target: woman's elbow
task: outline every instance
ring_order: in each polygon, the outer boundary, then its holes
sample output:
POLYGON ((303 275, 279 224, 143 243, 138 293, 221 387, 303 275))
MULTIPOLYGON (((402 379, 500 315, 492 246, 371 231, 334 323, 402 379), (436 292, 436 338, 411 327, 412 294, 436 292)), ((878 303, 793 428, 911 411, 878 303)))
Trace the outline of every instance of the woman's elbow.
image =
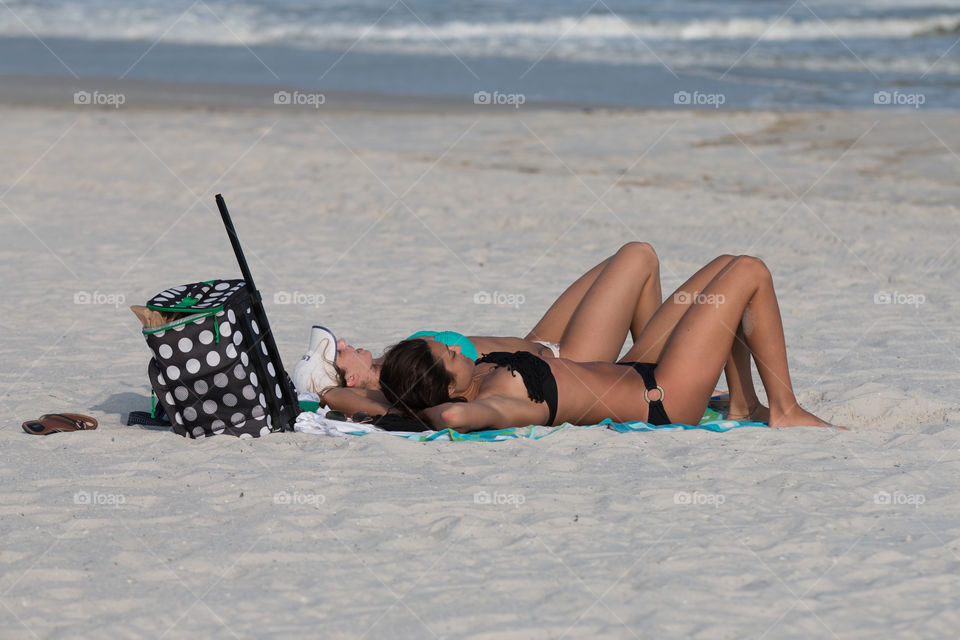
POLYGON ((464 416, 463 407, 453 403, 452 405, 446 406, 440 411, 440 421, 443 427, 457 429, 464 426, 463 422, 464 416))
POLYGON ((442 405, 433 409, 435 409, 429 417, 432 425, 438 429, 450 429, 460 432, 467 432, 476 429, 476 425, 468 424, 468 413, 465 406, 461 403, 453 403, 446 405, 442 405))
POLYGON ((426 408, 420 413, 420 417, 433 427, 437 429, 455 428, 457 424, 456 420, 461 417, 455 406, 443 405, 426 408))

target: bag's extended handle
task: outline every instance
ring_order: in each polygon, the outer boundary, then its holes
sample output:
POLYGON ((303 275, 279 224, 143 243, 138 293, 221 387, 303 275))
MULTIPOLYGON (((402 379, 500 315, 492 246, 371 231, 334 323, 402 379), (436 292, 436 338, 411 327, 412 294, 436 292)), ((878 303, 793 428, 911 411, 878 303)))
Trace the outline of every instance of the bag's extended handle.
POLYGON ((239 264, 243 278, 251 294, 256 296, 259 303, 259 293, 254 282, 244 255, 234 226, 224 200, 221 194, 216 194, 215 199, 225 227, 229 236, 232 247, 239 264))
POLYGON ((221 194, 216 194, 215 199, 245 282, 251 297, 251 308, 261 331, 263 343, 266 347, 270 360, 275 363, 277 380, 281 388, 281 405, 279 413, 282 428, 293 431, 293 424, 300 411, 297 399, 293 394, 288 383, 288 376, 284 368, 263 307, 261 295, 255 285, 228 210, 221 194))

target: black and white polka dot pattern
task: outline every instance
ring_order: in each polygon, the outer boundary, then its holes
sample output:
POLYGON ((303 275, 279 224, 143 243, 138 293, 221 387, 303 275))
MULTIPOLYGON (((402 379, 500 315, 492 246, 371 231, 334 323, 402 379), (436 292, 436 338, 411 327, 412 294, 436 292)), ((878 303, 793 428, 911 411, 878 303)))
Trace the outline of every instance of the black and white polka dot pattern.
POLYGON ((270 360, 257 323, 253 318, 248 292, 242 280, 226 280, 185 285, 170 288, 151 299, 147 306, 183 313, 183 319, 153 333, 143 332, 155 356, 150 363, 148 373, 154 392, 170 419, 175 433, 193 438, 222 434, 244 437, 258 437, 281 429, 278 416, 272 415, 280 403, 267 401, 268 394, 281 399, 281 383, 276 374, 277 369, 270 360))
POLYGON ((147 306, 154 309, 174 311, 202 311, 222 307, 238 291, 245 287, 244 280, 220 280, 222 281, 202 282, 173 287, 158 294, 148 301, 147 306), (188 305, 182 303, 189 299, 188 305))

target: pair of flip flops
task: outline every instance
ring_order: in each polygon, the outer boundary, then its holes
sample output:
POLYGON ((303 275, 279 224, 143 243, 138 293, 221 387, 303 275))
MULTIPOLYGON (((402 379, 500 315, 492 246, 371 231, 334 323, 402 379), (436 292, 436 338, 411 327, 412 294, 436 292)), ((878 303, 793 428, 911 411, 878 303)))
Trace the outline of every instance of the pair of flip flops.
POLYGON ((26 433, 34 435, 48 435, 54 433, 96 429, 99 425, 96 419, 82 414, 66 413, 58 413, 54 414, 44 414, 37 419, 24 422, 21 426, 26 433))

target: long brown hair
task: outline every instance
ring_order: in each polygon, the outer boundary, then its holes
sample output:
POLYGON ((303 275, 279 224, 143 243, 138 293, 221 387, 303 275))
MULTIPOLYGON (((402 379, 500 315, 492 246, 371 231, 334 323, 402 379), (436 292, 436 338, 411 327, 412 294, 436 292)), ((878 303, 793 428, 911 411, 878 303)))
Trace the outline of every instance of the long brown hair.
POLYGON ((386 351, 380 374, 380 384, 381 390, 394 410, 408 417, 419 418, 419 413, 427 408, 449 402, 465 402, 465 398, 460 397, 450 398, 449 389, 454 380, 442 363, 437 361, 425 340, 416 338, 402 341, 386 351))

